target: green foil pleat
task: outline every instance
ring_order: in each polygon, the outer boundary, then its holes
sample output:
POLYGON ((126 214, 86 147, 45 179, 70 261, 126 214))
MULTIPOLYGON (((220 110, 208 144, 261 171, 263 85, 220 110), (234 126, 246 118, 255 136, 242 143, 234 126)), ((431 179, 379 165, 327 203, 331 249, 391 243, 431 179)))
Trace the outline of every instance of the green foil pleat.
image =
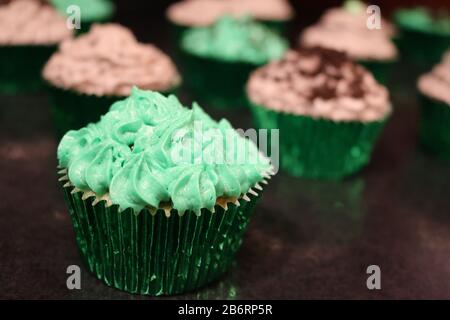
POLYGON ((32 93, 41 90, 43 87, 43 83, 41 74, 44 65, 51 55, 56 50, 56 46, 11 45, 12 46, 0 46, 0 93, 7 94, 32 93))
POLYGON ((206 105, 222 109, 241 108, 246 106, 245 87, 250 74, 257 66, 252 64, 239 62, 230 62, 201 57, 182 51, 181 54, 182 65, 180 66, 183 74, 184 83, 189 90, 195 100, 206 105))
MULTIPOLYGON (((119 100, 125 99, 127 97, 113 96, 98 96, 79 93, 72 90, 67 90, 48 84, 48 91, 53 121, 55 130, 58 137, 62 137, 67 131, 81 128, 90 123, 99 121, 101 116, 107 112, 112 104, 119 100)), ((166 95, 176 92, 176 87, 172 91, 161 92, 166 95)))
POLYGON ((450 47, 450 36, 414 31, 400 26, 401 34, 397 41, 398 46, 402 57, 404 59, 409 63, 419 68, 422 73, 432 68, 433 66, 441 61, 443 55, 450 47))
POLYGON ((258 197, 249 194, 250 201, 239 200, 240 206, 228 204, 228 210, 216 205, 214 214, 204 208, 198 216, 192 211, 180 216, 176 210, 172 210, 170 217, 166 217, 163 210, 159 210, 153 215, 146 209, 136 214, 130 209, 120 212, 117 206, 105 207, 105 200, 93 205, 93 197, 83 200, 81 192, 72 192, 73 187, 63 187, 66 202, 71 216, 79 250, 89 269, 96 277, 108 285, 127 292, 155 296, 180 294, 199 288, 216 279, 230 267, 239 248, 253 209, 258 197))
POLYGON ((368 70, 372 73, 374 77, 379 83, 383 85, 387 85, 390 79, 391 75, 395 62, 391 61, 381 62, 383 61, 364 61, 360 60, 362 61, 358 61, 358 63, 365 67, 368 70))
POLYGON ((357 172, 365 166, 370 160, 373 148, 387 120, 367 123, 353 122, 336 122, 308 117, 276 112, 260 106, 250 104, 255 124, 258 128, 273 129, 279 129, 279 141, 280 163, 282 169, 293 176, 309 178, 339 179, 357 172))
POLYGON ((423 95, 420 95, 422 104, 421 113, 421 117, 420 136, 423 146, 431 152, 442 158, 450 161, 450 107, 448 104, 434 100, 423 95))

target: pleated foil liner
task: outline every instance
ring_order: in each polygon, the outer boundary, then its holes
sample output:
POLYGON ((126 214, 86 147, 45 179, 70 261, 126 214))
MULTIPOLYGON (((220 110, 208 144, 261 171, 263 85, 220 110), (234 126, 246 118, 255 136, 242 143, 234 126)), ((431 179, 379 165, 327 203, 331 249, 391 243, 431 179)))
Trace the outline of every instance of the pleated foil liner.
POLYGON ((267 108, 249 103, 252 112, 255 124, 258 128, 273 129, 279 129, 279 139, 280 165, 283 170, 293 176, 317 179, 340 179, 357 172, 363 168, 370 160, 373 148, 388 119, 366 123, 360 122, 335 122, 330 120, 316 119, 310 117, 277 112, 271 110, 267 108))
MULTIPOLYGON (((157 296, 181 294, 201 287, 213 281, 226 272, 231 265, 240 246, 255 204, 263 191, 259 184, 246 195, 232 203, 217 203, 214 213, 204 208, 198 215, 191 211, 180 215, 177 210, 159 209, 154 212, 145 209, 136 214, 130 209, 120 212, 117 205, 112 205, 106 200, 97 198, 91 194, 80 191, 71 186, 66 175, 59 179, 64 191, 64 195, 71 217, 78 247, 90 271, 99 279, 110 286, 130 293, 157 296)), ((60 171, 59 175, 64 175, 65 171, 60 171)))
POLYGON ((423 146, 428 150, 438 156, 449 161, 450 161, 450 106, 447 104, 422 95, 420 97, 422 106, 421 110, 420 139, 423 146))

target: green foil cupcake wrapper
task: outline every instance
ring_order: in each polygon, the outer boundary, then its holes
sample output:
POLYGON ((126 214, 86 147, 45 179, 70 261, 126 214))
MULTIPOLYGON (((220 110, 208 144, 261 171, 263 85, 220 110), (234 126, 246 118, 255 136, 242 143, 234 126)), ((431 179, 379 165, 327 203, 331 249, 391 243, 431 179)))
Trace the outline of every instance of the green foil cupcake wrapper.
POLYGON ((419 72, 425 72, 432 68, 436 64, 440 62, 444 53, 450 48, 450 36, 421 32, 412 30, 399 26, 401 34, 397 41, 397 43, 403 59, 419 68, 419 72))
POLYGON ((172 208, 169 218, 161 208, 152 214, 147 208, 136 214, 130 209, 120 212, 117 205, 107 206, 105 201, 94 203, 94 197, 84 197, 82 192, 77 192, 70 186, 61 181, 80 252, 90 271, 99 279, 108 285, 127 292, 155 296, 181 294, 201 287, 213 281, 226 272, 233 263, 235 254, 240 247, 254 206, 259 196, 249 194, 247 200, 239 199, 239 206, 229 203, 227 209, 216 205, 214 213, 203 208, 199 216, 191 211, 181 215, 172 208))
POLYGON ((279 129, 279 141, 280 165, 282 169, 293 176, 309 178, 340 179, 357 172, 365 166, 370 160, 373 148, 387 120, 366 123, 360 122, 337 122, 309 117, 277 112, 250 103, 255 124, 258 128, 271 129, 279 129))
MULTIPOLYGON (((87 125, 88 123, 97 122, 103 114, 105 114, 113 103, 119 100, 125 99, 127 97, 115 96, 98 96, 79 93, 72 90, 63 89, 47 83, 52 117, 55 130, 58 137, 62 137, 67 131, 72 130, 79 129, 87 125)), ((176 87, 171 91, 163 92, 163 94, 170 94, 176 92, 176 87)))
POLYGON ((365 61, 361 60, 357 62, 365 67, 365 68, 371 72, 376 80, 381 84, 386 86, 388 83, 391 77, 392 71, 396 62, 394 61, 365 61))
POLYGON ((421 114, 420 137, 422 145, 429 151, 446 160, 450 161, 450 106, 447 104, 427 97, 423 95, 419 95, 422 103, 421 114))
POLYGON ((222 109, 228 109, 246 107, 245 87, 251 72, 257 68, 258 66, 252 64, 239 62, 230 62, 196 56, 185 51, 181 51, 182 62, 180 67, 182 71, 185 85, 190 91, 194 99, 203 104, 222 109))
POLYGON ((56 45, 50 46, 16 45, 18 46, 10 45, 12 46, 0 46, 0 93, 7 94, 32 93, 43 89, 44 85, 41 75, 42 70, 44 65, 50 57, 57 47, 56 45))

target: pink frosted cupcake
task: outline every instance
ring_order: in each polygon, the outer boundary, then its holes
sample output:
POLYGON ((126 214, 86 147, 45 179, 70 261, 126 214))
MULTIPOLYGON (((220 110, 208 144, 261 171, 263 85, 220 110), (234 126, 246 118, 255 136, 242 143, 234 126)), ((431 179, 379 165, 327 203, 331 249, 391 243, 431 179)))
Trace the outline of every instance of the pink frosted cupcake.
POLYGON ((450 73, 450 50, 445 55, 441 63, 434 67, 432 71, 420 77, 418 84, 418 88, 420 92, 422 101, 422 110, 420 135, 422 143, 425 147, 434 153, 446 159, 450 160, 450 73))
POLYGON ((181 81, 178 71, 169 57, 153 45, 139 43, 131 32, 124 27, 117 24, 105 24, 103 25, 93 25, 90 32, 75 39, 63 42, 57 52, 50 58, 43 71, 43 77, 50 86, 54 112, 56 122, 62 133, 70 129, 76 129, 90 122, 97 121, 100 115, 105 113, 113 102, 129 95, 135 85, 143 89, 169 93, 174 91, 179 85, 181 81))
POLYGON ((57 13, 57 11, 43 1, 35 0, 22 0, 6 1, 0 1, 0 93, 13 93, 35 91, 42 87, 41 74, 41 70, 45 62, 56 49, 58 44, 62 41, 71 38, 73 32, 67 28, 65 18, 57 13))
POLYGON ((391 39, 395 33, 395 29, 391 24, 384 20, 381 21, 381 29, 368 29, 367 24, 369 16, 366 11, 367 5, 358 1, 347 1, 343 7, 333 8, 326 11, 323 15, 318 23, 307 28, 300 36, 300 45, 304 47, 314 47, 318 46, 344 52, 348 54, 352 59, 366 66, 375 76, 380 82, 385 83, 390 67, 397 59, 398 55, 396 47, 391 39))

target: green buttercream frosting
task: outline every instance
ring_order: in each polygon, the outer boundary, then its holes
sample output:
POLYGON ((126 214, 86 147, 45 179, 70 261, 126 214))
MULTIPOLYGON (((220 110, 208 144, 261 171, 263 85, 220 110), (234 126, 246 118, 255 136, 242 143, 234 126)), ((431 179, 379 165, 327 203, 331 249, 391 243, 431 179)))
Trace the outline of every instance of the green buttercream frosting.
POLYGON ((450 36, 450 12, 443 10, 433 12, 426 8, 418 7, 416 8, 408 9, 404 9, 398 10, 395 14, 395 21, 401 26, 413 30, 429 33, 448 35, 450 36))
POLYGON ((109 0, 50 0, 53 6, 63 15, 67 15, 67 8, 72 5, 79 6, 81 11, 81 20, 84 21, 93 22, 104 21, 108 19, 113 15, 114 11, 114 4, 109 0))
POLYGON ((110 200, 122 209, 133 208, 136 212, 147 206, 158 208, 162 202, 170 202, 173 208, 181 212, 192 210, 198 212, 201 208, 213 209, 218 197, 239 197, 246 193, 267 174, 271 167, 268 159, 261 154, 253 142, 239 135, 226 120, 214 121, 195 102, 191 109, 182 106, 175 96, 166 97, 156 92, 144 91, 134 88, 130 97, 112 105, 109 111, 97 123, 89 125, 79 130, 67 132, 60 142, 58 149, 59 166, 68 169, 68 178, 74 186, 85 191, 92 191, 99 196, 109 193, 110 200))
POLYGON ((363 12, 365 8, 365 4, 361 1, 355 0, 346 0, 343 6, 346 11, 356 14, 363 12))
POLYGON ((288 43, 279 35, 264 25, 255 21, 249 17, 236 18, 225 16, 212 25, 206 27, 192 28, 185 32, 182 39, 182 46, 185 51, 198 56, 233 62, 243 62, 257 65, 261 65, 273 60, 281 58, 288 47, 288 43))

